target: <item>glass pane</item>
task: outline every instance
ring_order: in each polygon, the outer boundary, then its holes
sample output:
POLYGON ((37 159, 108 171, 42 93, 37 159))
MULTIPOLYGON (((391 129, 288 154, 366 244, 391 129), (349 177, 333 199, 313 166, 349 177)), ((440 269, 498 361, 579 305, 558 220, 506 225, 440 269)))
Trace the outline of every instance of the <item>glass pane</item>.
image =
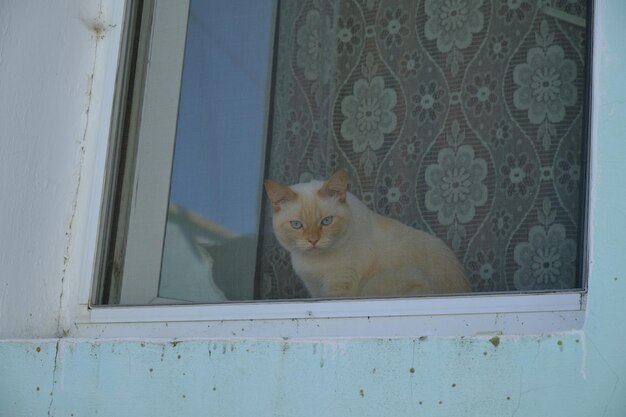
POLYGON ((271 57, 273 1, 218 1, 192 0, 190 6, 171 184, 171 188, 159 289, 159 298, 193 302, 208 302, 252 299, 256 259, 262 168, 266 130, 268 83, 271 57))
MULTIPOLYGON (((182 72, 174 134, 161 134, 162 151, 170 141, 174 153, 160 151, 158 158, 139 147, 134 178, 150 175, 145 159, 154 159, 164 172, 150 186, 170 197, 156 198, 149 222, 135 207, 135 198, 146 190, 125 178, 129 227, 120 219, 114 249, 116 258, 110 278, 111 295, 103 303, 210 303, 243 300, 323 298, 345 296, 328 289, 330 280, 359 269, 345 297, 405 296, 449 292, 515 292, 569 290, 583 287, 588 131, 589 30, 586 0, 469 0, 465 1, 413 0, 318 0, 212 1, 190 0, 182 72), (318 218, 314 228, 300 217, 302 208, 286 221, 303 247, 295 247, 274 230, 272 221, 306 186, 342 205, 346 185, 347 230, 369 230, 373 225, 394 224, 393 231, 367 235, 352 241, 339 232, 326 249, 317 247, 306 269, 301 261, 334 221, 332 216, 318 218), (455 291, 406 289, 394 275, 437 277, 439 270, 424 273, 443 252, 465 277, 455 291), (391 243, 404 240, 408 247, 425 236, 435 237, 432 244, 403 256, 391 243), (163 251, 145 250, 142 239, 156 225, 163 228, 151 235, 163 251), (375 263, 381 259, 395 259, 388 266, 375 263), (270 196, 261 184, 269 178, 270 196), (120 285, 118 264, 124 265, 120 285), (330 177, 339 182, 324 187, 330 177), (319 185, 295 185, 320 180, 319 185)), ((158 77, 151 77, 147 85, 158 89, 158 77)), ((317 205, 315 216, 327 209, 317 205)))
MULTIPOLYGON (((342 166, 348 170, 352 192, 371 210, 439 237, 452 249, 465 268, 473 291, 533 291, 581 288, 583 190, 586 142, 586 1, 489 0, 479 1, 317 1, 281 0, 272 140, 269 163, 269 177, 286 185, 327 177, 342 166)), ((269 212, 265 220, 261 273, 263 298, 296 298, 309 296, 309 292, 294 272, 288 254, 273 236, 269 212)))

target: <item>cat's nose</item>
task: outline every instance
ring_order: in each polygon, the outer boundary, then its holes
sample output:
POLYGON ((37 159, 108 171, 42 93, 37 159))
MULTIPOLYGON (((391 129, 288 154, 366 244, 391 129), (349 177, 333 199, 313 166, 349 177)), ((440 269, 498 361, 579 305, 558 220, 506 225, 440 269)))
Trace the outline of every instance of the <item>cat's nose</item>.
POLYGON ((308 241, 312 244, 310 245, 315 246, 316 244, 319 240, 320 239, 308 239, 308 241))

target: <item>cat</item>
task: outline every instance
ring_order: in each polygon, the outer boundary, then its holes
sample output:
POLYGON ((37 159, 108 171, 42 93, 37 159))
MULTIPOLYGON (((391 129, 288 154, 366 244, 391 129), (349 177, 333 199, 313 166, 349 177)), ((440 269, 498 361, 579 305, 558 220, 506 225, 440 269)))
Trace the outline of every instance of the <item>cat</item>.
POLYGON ((263 182, 273 210, 272 221, 274 233, 279 243, 290 253, 293 268, 313 298, 402 296, 449 293, 463 293, 472 291, 462 266, 452 251, 442 240, 429 234, 373 212, 355 196, 347 191, 349 173, 342 168, 324 182, 316 180, 287 186, 268 179, 263 182))

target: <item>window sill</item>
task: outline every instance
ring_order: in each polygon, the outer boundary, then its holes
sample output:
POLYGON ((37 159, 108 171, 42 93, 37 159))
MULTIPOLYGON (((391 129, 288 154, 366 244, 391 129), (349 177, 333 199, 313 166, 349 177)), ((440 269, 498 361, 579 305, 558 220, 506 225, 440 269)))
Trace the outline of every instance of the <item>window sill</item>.
POLYGON ((583 328, 586 293, 576 292, 519 294, 496 294, 408 299, 278 302, 132 307, 112 306, 84 307, 84 320, 77 322, 73 334, 78 337, 230 338, 410 337, 431 336, 471 336, 496 334, 517 335, 576 330, 583 328))

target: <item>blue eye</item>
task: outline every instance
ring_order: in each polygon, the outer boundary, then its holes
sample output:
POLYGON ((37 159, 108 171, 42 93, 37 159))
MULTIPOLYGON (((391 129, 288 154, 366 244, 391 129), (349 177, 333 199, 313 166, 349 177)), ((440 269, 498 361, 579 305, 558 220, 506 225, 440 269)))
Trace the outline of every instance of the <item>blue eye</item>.
POLYGON ((328 225, 332 224, 333 220, 333 216, 327 216, 321 220, 321 224, 324 226, 328 226, 328 225))
POLYGON ((301 222, 296 220, 292 220, 294 221, 290 221, 290 224, 293 229, 301 229, 303 226, 301 222))

